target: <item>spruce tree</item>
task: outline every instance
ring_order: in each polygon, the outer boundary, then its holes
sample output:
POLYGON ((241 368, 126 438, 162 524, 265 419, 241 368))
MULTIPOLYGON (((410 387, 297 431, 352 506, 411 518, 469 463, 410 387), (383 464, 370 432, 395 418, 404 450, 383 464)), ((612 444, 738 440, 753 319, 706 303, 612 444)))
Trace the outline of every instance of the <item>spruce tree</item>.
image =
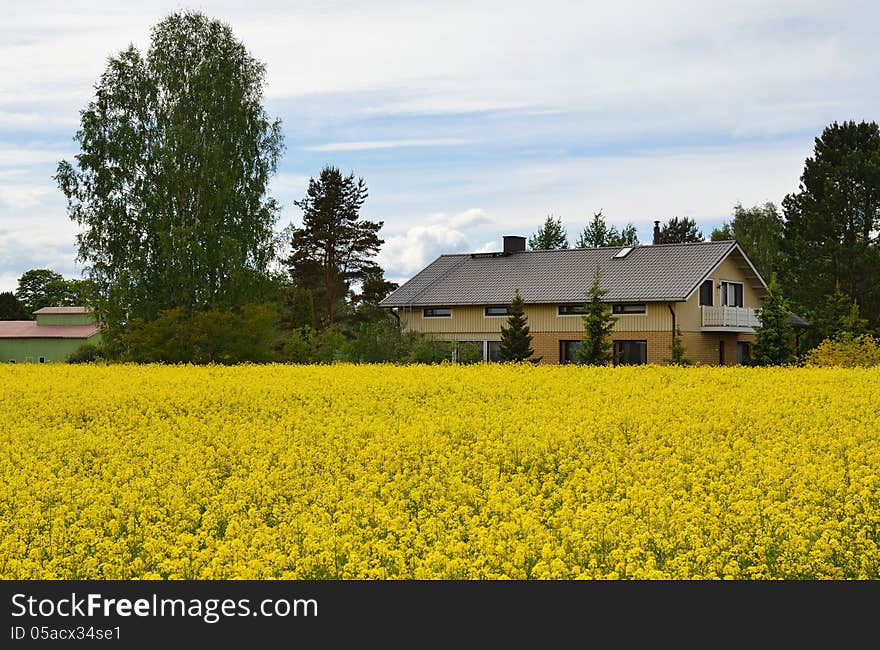
MULTIPOLYGON (((501 342, 499 348, 499 360, 503 362, 518 362, 526 360, 533 355, 534 351, 531 346, 532 337, 524 311, 524 302, 517 288, 509 309, 507 323, 501 329, 501 342)), ((530 360, 536 363, 541 359, 540 358, 530 360)))
POLYGON ((12 292, 0 292, 0 321, 13 320, 28 320, 32 318, 26 311, 21 303, 12 292))
POLYGON ((601 210, 593 215, 593 219, 585 226, 576 243, 576 248, 586 248, 608 246, 637 246, 639 242, 635 226, 630 222, 619 231, 615 225, 607 226, 601 210))
POLYGON ((754 346, 752 357, 754 363, 759 366, 784 365, 790 362, 793 356, 792 339, 792 327, 789 321, 790 314, 774 272, 771 277, 767 293, 763 301, 762 308, 758 317, 761 324, 756 330, 756 342, 754 346))
POLYGON ((542 227, 529 238, 529 247, 533 250, 552 250, 565 249, 569 248, 569 244, 565 228, 562 223, 561 218, 554 218, 548 214, 542 227))
POLYGON ((659 244, 701 242, 705 240, 696 223, 693 219, 686 217, 682 218, 672 217, 661 227, 659 244))
POLYGON ((583 344, 581 349, 577 351, 576 358, 578 363, 590 365, 606 365, 612 361, 612 351, 609 337, 615 324, 609 305, 601 300, 608 291, 600 289, 601 268, 597 266, 592 285, 586 293, 587 299, 583 316, 584 332, 583 344))

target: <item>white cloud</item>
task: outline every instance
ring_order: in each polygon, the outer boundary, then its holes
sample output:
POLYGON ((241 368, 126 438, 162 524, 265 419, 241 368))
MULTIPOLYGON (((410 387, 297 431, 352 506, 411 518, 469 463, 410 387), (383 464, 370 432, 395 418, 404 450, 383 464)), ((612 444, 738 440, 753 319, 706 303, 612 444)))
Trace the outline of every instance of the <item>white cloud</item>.
POLYGON ((40 198, 50 193, 54 189, 46 186, 20 186, 4 187, 0 186, 0 203, 4 204, 14 209, 21 209, 35 206, 40 203, 40 198))
MULTIPOLYGON (((437 213, 422 219, 423 224, 408 228, 402 234, 386 237, 377 261, 386 272, 386 276, 393 280, 407 279, 441 254, 474 250, 472 239, 467 231, 475 225, 491 223, 491 219, 482 209, 472 208, 460 213, 454 214, 437 213)), ((485 243, 479 248, 483 248, 489 244, 485 243)))
POLYGON ((49 151, 41 149, 27 148, 11 146, 4 146, 0 142, 0 167, 19 167, 25 165, 51 165, 51 168, 54 172, 54 166, 59 161, 64 158, 66 154, 56 151, 49 151))
POLYGON ((451 146, 467 144, 467 140, 448 138, 438 138, 434 139, 417 139, 340 142, 301 147, 306 151, 324 152, 357 151, 383 149, 390 149, 414 147, 451 146))
POLYGON ((29 112, 21 111, 12 112, 8 111, 0 111, 0 128, 19 129, 28 128, 65 127, 75 130, 77 123, 77 117, 75 114, 63 115, 47 115, 37 110, 29 112))

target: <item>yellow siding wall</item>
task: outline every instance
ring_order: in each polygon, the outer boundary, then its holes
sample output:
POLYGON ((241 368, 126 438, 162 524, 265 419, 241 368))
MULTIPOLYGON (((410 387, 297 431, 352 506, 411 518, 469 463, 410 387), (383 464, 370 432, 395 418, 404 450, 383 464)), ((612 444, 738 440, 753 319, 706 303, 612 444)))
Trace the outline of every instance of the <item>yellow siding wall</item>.
MULTIPOLYGON (((421 308, 401 309, 399 313, 402 327, 406 330, 413 330, 424 333, 458 333, 463 332, 500 334, 501 326, 506 323, 507 317, 484 317, 484 306, 461 306, 452 308, 452 318, 423 317, 421 308)), ((553 305, 526 305, 525 312, 531 332, 583 332, 582 316, 578 315, 558 316, 557 305, 553 305)), ((647 303, 647 313, 643 315, 625 315, 615 316, 616 321, 615 331, 632 332, 671 331, 671 317, 666 303, 647 303)))
MULTIPOLYGON (((692 332, 684 332, 682 337, 685 350, 685 357, 693 363, 718 365, 720 356, 720 342, 724 340, 725 354, 725 365, 732 365, 736 363, 736 341, 745 341, 754 343, 755 335, 745 333, 692 332)), ((657 331, 615 331, 610 338, 614 340, 647 340, 647 362, 653 364, 663 364, 670 357, 671 351, 672 335, 669 329, 657 331)), ((583 331, 556 332, 543 332, 532 329, 534 358, 541 358, 542 363, 560 363, 560 341, 581 339, 583 331)), ((500 332, 470 331, 465 332, 449 331, 430 334, 437 339, 465 341, 470 340, 500 340, 500 332)))

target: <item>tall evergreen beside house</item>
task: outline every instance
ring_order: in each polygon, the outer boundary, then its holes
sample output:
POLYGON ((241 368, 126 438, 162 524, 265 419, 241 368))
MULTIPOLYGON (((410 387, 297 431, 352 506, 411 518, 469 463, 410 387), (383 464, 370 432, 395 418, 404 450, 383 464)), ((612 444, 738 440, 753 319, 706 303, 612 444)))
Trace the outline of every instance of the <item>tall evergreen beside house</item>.
POLYGON ((756 340, 752 356, 754 364, 759 366, 784 365, 790 362, 793 356, 793 347, 792 342, 793 332, 790 320, 791 316, 774 272, 771 277, 759 316, 760 327, 756 328, 756 340))
MULTIPOLYGON (((519 362, 529 359, 534 353, 531 344, 532 338, 524 311, 524 302, 517 288, 510 306, 506 325, 501 327, 501 340, 499 348, 499 361, 506 362, 519 362)), ((540 361, 540 358, 530 360, 536 363, 540 361)))
POLYGON ((597 265, 592 285, 588 291, 583 316, 584 332, 582 348, 577 351, 577 359, 578 363, 589 365, 606 365, 612 361, 612 349, 610 337, 615 325, 609 305, 601 300, 608 291, 600 289, 601 269, 597 265))

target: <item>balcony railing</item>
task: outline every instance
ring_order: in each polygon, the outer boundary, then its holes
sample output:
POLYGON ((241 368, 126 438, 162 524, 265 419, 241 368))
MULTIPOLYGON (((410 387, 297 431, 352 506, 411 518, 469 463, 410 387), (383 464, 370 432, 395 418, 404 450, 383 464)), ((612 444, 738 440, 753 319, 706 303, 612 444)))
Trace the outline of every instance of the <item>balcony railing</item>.
POLYGON ((745 308, 721 306, 701 306, 702 328, 755 328, 760 326, 760 322, 757 315, 759 310, 751 308, 745 308))

